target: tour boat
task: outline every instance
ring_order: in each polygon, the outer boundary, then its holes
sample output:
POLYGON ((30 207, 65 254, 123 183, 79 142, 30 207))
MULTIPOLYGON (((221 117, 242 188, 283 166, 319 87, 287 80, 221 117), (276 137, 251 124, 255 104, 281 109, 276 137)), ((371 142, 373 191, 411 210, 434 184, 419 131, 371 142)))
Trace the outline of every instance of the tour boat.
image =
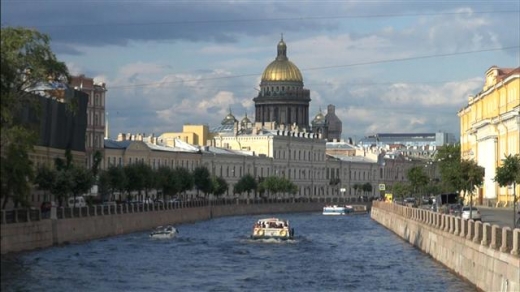
POLYGON ((167 226, 159 226, 148 235, 152 238, 164 239, 171 238, 175 237, 178 233, 178 230, 174 227, 169 225, 167 226))
POLYGON ((323 215, 337 215, 358 214, 364 214, 368 212, 366 206, 364 205, 348 205, 342 206, 332 205, 328 205, 324 207, 323 208, 323 215))
POLYGON ((353 209, 349 208, 347 209, 345 206, 341 206, 333 205, 331 206, 327 206, 323 207, 323 215, 344 215, 350 212, 353 209))
POLYGON ((251 236, 252 239, 276 239, 283 240, 292 239, 294 236, 294 229, 290 227, 288 220, 284 220, 277 218, 267 218, 263 219, 259 219, 255 224, 253 228, 253 232, 251 236))

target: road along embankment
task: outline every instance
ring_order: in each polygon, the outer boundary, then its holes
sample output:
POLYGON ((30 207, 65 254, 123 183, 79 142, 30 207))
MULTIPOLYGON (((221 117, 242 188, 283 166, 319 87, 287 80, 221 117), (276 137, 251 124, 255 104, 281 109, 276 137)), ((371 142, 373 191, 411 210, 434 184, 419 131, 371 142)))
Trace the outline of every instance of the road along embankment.
POLYGON ((408 242, 429 255, 483 291, 520 291, 520 229, 511 230, 508 226, 503 228, 499 226, 472 220, 467 220, 456 217, 420 209, 407 207, 383 202, 374 202, 371 211, 371 218, 384 226, 408 242))

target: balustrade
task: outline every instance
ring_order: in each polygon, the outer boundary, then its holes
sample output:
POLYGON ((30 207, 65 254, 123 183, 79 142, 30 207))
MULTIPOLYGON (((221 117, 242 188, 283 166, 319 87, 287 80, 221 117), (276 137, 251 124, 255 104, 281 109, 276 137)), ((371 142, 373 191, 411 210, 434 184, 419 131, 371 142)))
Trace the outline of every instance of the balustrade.
POLYGON ((497 225, 493 225, 479 221, 469 220, 453 216, 425 210, 421 210, 403 206, 381 202, 373 202, 373 208, 382 209, 415 221, 421 222, 438 230, 452 234, 466 239, 476 243, 505 253, 509 253, 516 256, 520 255, 520 229, 517 228, 513 230, 507 226, 503 228, 497 225))

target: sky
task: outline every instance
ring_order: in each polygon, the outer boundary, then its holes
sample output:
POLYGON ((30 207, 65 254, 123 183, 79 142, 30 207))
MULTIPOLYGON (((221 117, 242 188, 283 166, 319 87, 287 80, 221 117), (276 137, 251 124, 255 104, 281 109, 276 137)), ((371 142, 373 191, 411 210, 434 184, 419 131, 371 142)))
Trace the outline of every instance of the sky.
POLYGON ((469 96, 478 94, 482 90, 486 70, 495 65, 502 68, 520 67, 520 2, 516 0, 474 1, 405 1, 357 1, 323 0, 319 1, 197 0, 185 1, 83 0, 1 0, 1 26, 20 26, 34 28, 50 36, 52 47, 58 59, 65 62, 73 75, 83 74, 107 85, 106 108, 112 139, 119 133, 143 133, 147 135, 181 131, 184 124, 206 124, 211 127, 218 126, 230 110, 239 121, 245 114, 254 121, 254 98, 258 92, 262 71, 276 58, 276 46, 282 36, 287 45, 287 56, 303 73, 305 88, 311 90, 310 121, 321 110, 325 115, 328 104, 335 105, 337 115, 343 122, 343 138, 357 140, 376 133, 420 133, 447 132, 459 136, 460 127, 457 112, 466 105, 469 96))

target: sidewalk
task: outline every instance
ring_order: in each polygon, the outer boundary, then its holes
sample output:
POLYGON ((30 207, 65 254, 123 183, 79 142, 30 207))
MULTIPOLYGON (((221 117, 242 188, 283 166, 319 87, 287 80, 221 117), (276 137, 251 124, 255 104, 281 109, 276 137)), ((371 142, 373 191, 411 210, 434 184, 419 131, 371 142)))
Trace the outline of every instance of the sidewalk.
MULTIPOLYGON (((488 209, 492 210, 490 209, 503 210, 511 210, 512 212, 513 208, 512 206, 504 207, 487 206, 483 205, 475 205, 475 207, 482 209, 488 209)), ((518 207, 517 210, 518 212, 518 207)))

